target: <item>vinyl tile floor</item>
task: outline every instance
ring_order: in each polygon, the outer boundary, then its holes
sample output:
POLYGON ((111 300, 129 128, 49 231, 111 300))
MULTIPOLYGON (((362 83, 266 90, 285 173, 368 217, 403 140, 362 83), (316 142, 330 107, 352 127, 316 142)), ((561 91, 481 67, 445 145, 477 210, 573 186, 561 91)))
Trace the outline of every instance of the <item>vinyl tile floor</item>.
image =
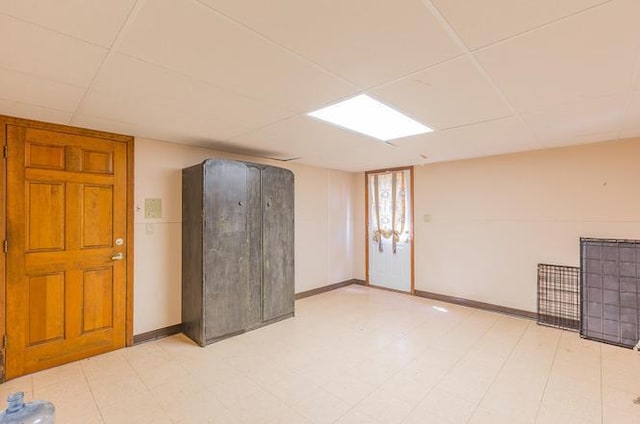
POLYGON ((582 339, 576 333, 539 326, 532 321, 370 288, 354 285, 296 301, 296 317, 200 349, 181 334, 25 376, 0 385, 0 396, 4 400, 9 392, 24 391, 29 399, 48 399, 56 405, 56 422, 62 424, 119 423, 151 424, 216 423, 290 423, 295 424, 416 423, 613 423, 640 423, 640 353, 582 339))

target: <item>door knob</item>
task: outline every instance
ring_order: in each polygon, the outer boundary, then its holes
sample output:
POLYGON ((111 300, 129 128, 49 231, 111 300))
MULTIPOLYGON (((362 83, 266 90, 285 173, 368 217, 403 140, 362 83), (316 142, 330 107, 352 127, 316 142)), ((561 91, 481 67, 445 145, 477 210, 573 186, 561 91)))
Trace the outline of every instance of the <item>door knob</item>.
POLYGON ((123 253, 119 252, 110 258, 115 261, 117 260, 121 260, 125 258, 124 257, 123 253))

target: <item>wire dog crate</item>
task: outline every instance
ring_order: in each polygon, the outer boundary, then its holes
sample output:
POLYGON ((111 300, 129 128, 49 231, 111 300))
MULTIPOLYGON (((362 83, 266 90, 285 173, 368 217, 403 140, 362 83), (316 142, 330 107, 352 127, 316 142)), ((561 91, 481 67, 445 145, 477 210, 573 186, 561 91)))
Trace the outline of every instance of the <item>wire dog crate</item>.
POLYGON ((544 264, 538 264, 537 299, 537 324, 576 331, 580 330, 580 268, 576 267, 544 264))
POLYGON ((582 296, 581 337, 630 348, 637 344, 640 337, 640 240, 629 240, 581 238, 582 296))

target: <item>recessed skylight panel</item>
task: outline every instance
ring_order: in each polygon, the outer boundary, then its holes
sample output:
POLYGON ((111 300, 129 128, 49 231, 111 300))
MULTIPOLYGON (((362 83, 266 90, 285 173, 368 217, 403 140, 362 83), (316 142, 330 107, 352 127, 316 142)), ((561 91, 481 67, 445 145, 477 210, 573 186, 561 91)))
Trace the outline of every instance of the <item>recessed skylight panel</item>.
POLYGON ((308 115, 344 128, 384 141, 431 132, 432 129, 412 119, 398 111, 366 95, 362 94, 357 96, 312 112, 308 115))

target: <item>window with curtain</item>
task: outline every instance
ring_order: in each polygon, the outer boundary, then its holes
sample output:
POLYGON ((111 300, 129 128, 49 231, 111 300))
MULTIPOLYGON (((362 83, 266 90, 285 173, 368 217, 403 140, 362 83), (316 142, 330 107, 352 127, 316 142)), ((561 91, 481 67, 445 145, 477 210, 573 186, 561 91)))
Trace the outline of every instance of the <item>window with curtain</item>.
POLYGON ((371 204, 370 218, 372 225, 373 240, 378 244, 379 252, 383 251, 383 239, 391 239, 393 253, 397 253, 397 243, 406 243, 409 239, 408 216, 409 205, 408 204, 409 198, 406 172, 400 171, 387 172, 389 173, 370 175, 370 182, 371 204))

